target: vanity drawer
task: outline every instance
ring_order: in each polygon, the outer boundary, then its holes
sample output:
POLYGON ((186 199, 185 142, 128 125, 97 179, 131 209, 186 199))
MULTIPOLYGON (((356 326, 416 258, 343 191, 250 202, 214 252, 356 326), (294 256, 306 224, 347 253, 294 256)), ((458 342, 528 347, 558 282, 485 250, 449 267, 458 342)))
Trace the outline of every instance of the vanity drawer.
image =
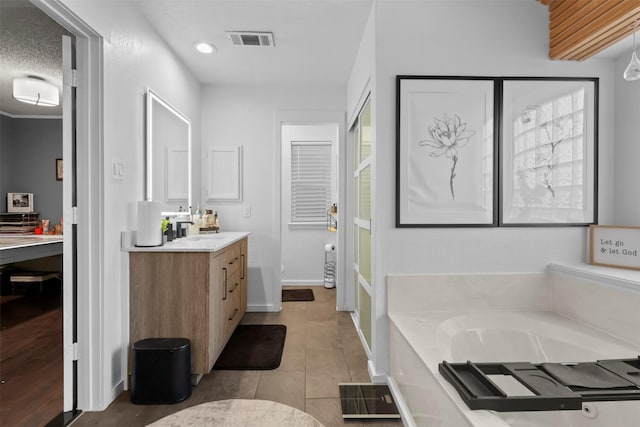
POLYGON ((241 299, 242 301, 241 290, 240 273, 239 271, 228 278, 227 298, 224 303, 226 318, 225 334, 227 339, 230 337, 243 315, 241 308, 241 299))
POLYGON ((227 249, 223 255, 224 259, 224 267, 227 271, 227 275, 230 276, 234 274, 240 270, 241 264, 240 249, 240 245, 236 244, 227 249))

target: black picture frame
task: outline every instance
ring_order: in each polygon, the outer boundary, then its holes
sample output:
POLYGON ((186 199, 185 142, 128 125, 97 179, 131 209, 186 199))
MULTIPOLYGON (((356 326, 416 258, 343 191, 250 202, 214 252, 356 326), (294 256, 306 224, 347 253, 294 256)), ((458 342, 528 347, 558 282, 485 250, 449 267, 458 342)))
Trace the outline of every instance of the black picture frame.
MULTIPOLYGON (((396 228, 445 227, 547 227, 588 226, 598 223, 598 157, 599 77, 536 77, 430 76, 396 75, 396 228), (442 181, 443 171, 434 166, 413 165, 413 173, 408 162, 428 156, 438 159, 448 158, 452 161, 449 176, 453 192, 453 181, 459 179, 456 163, 444 145, 455 145, 455 141, 447 140, 439 146, 437 139, 468 123, 449 107, 459 104, 445 100, 449 94, 465 97, 477 83, 493 84, 492 97, 492 126, 482 126, 484 139, 488 128, 492 133, 492 159, 486 163, 491 164, 491 204, 491 219, 466 214, 471 211, 450 209, 439 203, 445 193, 442 181), (434 193, 437 179, 440 193, 426 206, 412 205, 408 194, 415 190, 434 193), (419 170, 422 177, 411 184, 410 175, 419 170), (425 150, 421 153, 415 149, 420 142, 425 150), (438 107, 422 108, 431 104, 438 107)), ((471 102, 481 116, 488 108, 471 102)))
POLYGON ((526 227, 531 226, 585 226, 597 223, 598 205, 598 107, 599 79, 574 77, 506 77, 499 80, 501 94, 500 129, 500 175, 499 179, 500 197, 500 226, 526 227))
POLYGON ((433 76, 419 76, 397 75, 396 83, 396 227, 496 227, 498 222, 497 185, 497 140, 498 88, 493 77, 433 76))

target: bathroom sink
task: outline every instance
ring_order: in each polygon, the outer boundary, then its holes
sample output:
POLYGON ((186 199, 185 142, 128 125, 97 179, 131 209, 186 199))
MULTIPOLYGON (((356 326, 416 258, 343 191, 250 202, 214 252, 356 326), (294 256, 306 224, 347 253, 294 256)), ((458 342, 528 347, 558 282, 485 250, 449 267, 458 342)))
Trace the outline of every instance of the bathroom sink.
POLYGON ((188 237, 188 241, 199 241, 204 240, 223 239, 229 237, 225 235, 220 233, 215 233, 217 234, 205 234, 190 236, 188 237))

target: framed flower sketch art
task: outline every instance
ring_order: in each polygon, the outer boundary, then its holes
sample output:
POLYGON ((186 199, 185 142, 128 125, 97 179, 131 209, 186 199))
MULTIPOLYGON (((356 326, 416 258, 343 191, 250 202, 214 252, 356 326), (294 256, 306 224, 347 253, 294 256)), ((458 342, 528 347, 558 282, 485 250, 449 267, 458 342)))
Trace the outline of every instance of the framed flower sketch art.
POLYGON ((502 78, 502 96, 501 178, 501 209, 500 226, 563 225, 584 225, 597 223, 597 162, 598 78, 541 78, 502 78))
POLYGON ((396 167, 396 227, 497 226, 496 173, 496 105, 495 82, 493 78, 408 76, 397 76, 396 167))

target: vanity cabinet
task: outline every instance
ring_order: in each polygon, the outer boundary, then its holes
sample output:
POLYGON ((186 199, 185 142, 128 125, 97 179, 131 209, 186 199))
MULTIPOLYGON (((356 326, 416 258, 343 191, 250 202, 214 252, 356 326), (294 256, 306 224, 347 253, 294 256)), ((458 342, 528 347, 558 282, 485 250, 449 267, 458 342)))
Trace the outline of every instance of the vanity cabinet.
POLYGON ((160 251, 142 251, 130 252, 130 345, 144 338, 187 338, 191 340, 192 374, 199 376, 208 374, 246 310, 247 278, 247 237, 218 250, 178 252, 160 251))

